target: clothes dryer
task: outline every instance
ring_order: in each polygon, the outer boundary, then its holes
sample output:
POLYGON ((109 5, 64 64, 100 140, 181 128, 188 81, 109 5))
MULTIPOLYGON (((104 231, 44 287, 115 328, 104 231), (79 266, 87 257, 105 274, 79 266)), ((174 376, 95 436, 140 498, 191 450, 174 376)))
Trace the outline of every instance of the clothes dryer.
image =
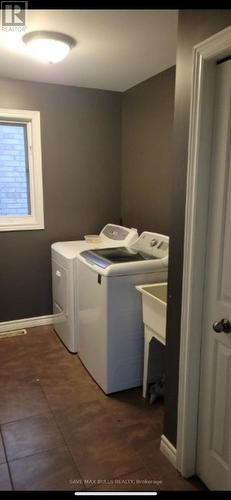
POLYGON ((77 298, 77 286, 78 278, 77 267, 75 263, 77 255, 84 250, 88 250, 93 247, 100 248, 106 246, 120 246, 128 244, 137 239, 138 235, 137 230, 133 228, 129 228, 109 223, 102 229, 96 242, 90 242, 86 240, 59 242, 53 243, 51 247, 52 263, 52 281, 53 303, 53 313, 55 314, 54 327, 59 337, 70 352, 76 353, 78 349, 78 330, 77 326, 78 310, 76 306, 77 298))

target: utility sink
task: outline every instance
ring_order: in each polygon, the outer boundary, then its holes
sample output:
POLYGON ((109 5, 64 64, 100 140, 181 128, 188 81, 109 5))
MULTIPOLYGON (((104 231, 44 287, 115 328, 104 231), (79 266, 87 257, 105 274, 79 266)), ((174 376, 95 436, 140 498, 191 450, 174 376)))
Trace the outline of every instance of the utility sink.
POLYGON ((167 283, 155 283, 157 284, 140 285, 135 287, 142 295, 143 319, 144 325, 149 337, 154 337, 163 344, 165 345, 166 341, 166 319, 167 297, 167 283))

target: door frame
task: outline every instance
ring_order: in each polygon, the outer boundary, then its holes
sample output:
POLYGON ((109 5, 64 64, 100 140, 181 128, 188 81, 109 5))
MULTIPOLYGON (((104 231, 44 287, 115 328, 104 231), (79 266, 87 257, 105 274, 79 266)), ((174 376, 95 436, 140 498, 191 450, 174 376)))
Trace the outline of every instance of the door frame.
POLYGON ((176 458, 177 468, 184 477, 189 477, 196 473, 196 458, 198 423, 200 362, 202 331, 203 297, 205 274, 205 266, 207 231, 211 148, 212 144, 212 129, 215 85, 216 63, 231 54, 231 26, 193 47, 193 64, 191 98, 188 154, 186 202, 183 270, 180 354, 178 400, 177 449, 176 458))

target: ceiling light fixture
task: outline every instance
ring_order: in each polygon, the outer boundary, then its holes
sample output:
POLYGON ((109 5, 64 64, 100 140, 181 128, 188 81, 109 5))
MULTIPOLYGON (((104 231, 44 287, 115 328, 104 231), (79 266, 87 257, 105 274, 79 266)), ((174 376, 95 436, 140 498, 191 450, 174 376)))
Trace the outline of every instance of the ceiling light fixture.
POLYGON ((62 60, 67 56, 70 51, 70 49, 76 45, 76 40, 68 35, 56 32, 48 31, 33 31, 35 32, 26 33, 23 37, 23 42, 27 45, 32 56, 40 61, 40 62, 50 64, 56 63, 62 60))

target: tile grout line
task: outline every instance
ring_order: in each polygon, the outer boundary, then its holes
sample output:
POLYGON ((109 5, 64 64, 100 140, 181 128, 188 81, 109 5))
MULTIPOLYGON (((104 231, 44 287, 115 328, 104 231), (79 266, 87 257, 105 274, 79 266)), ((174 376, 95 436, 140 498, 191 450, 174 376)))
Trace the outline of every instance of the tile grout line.
MULTIPOLYGON (((63 439, 65 445, 68 451, 77 470, 83 484, 84 490, 86 490, 85 483, 84 485, 84 480, 75 461, 71 451, 63 433, 61 427, 58 423, 54 412, 52 408, 50 406, 49 401, 47 397, 46 393, 42 385, 39 380, 39 384, 44 396, 45 397, 50 411, 54 419, 56 425, 63 439)), ((74 492, 77 489, 73 489, 74 492)))
POLYGON ((7 466, 9 476, 12 489, 12 491, 15 491, 13 480, 9 464, 7 456, 5 444, 2 433, 1 426, 0 427, 0 434, 2 441, 3 448, 4 450, 6 462, 5 462, 7 466))
MULTIPOLYGON (((26 382, 31 381, 36 382, 44 397, 47 404, 47 410, 34 415, 31 415, 7 422, 0 423, 0 436, 2 436, 3 450, 5 454, 5 458, 9 477, 9 487, 11 484, 12 490, 15 490, 14 483, 10 467, 11 463, 40 454, 44 452, 47 452, 61 448, 61 445, 48 448, 32 453, 28 455, 16 458, 12 460, 8 460, 5 443, 3 437, 3 431, 4 425, 43 415, 49 414, 54 420, 54 425, 56 426, 62 440, 62 445, 69 455, 71 461, 82 482, 81 486, 83 491, 92 491, 95 487, 94 485, 90 486, 86 485, 82 475, 79 470, 73 454, 69 446, 71 446, 71 440, 67 441, 68 437, 65 433, 65 429, 63 429, 62 422, 59 421, 56 409, 52 407, 52 400, 49 402, 49 394, 46 390, 46 385, 43 384, 43 377, 39 380, 40 375, 34 372, 34 365, 30 363, 31 367, 31 373, 21 378, 26 382)), ((137 447, 132 446, 134 452, 139 458, 141 464, 134 469, 120 475, 116 475, 110 479, 114 480, 129 477, 130 474, 136 474, 143 469, 153 477, 153 472, 151 466, 152 461, 148 463, 142 451, 142 447, 135 448, 137 447)), ((52 352, 57 351, 57 347, 50 346, 43 354, 39 349, 37 353, 28 345, 23 347, 22 352, 24 356, 24 352, 29 358, 34 358, 38 356, 52 352)), ((104 406, 107 415, 116 423, 116 416, 112 415, 109 407, 104 406)), ((154 424, 151 419, 150 424, 150 431, 155 433, 154 424)), ((97 398, 93 400, 102 403, 101 398, 97 398)), ((17 340, 25 340, 25 337, 21 337, 17 340)), ((10 363, 11 359, 8 359, 5 364, 10 363)), ((34 338, 36 345, 36 334, 34 338)), ((73 365, 74 366, 76 364, 77 358, 73 365)), ((65 407, 63 407, 63 411, 65 412, 65 407)), ((49 330, 53 333, 52 328, 49 330)), ((122 425, 121 430, 122 432, 123 427, 122 425)))
MULTIPOLYGON (((20 421, 27 419, 47 415, 48 411, 46 412, 42 412, 35 415, 30 415, 26 417, 20 418, 18 419, 0 423, 0 435, 2 438, 3 447, 6 461, 5 463, 7 466, 9 476, 11 485, 13 492, 15 489, 10 467, 10 464, 28 457, 37 455, 44 452, 57 449, 62 446, 56 446, 52 448, 48 448, 31 454, 22 456, 23 457, 18 457, 12 460, 8 460, 5 443, 2 432, 2 426, 20 421)), ((73 463, 77 470, 84 485, 83 479, 73 458, 72 454, 60 429, 57 422, 53 411, 50 406, 48 399, 44 390, 40 382, 38 375, 33 370, 32 364, 31 366, 32 371, 31 376, 23 377, 22 380, 34 382, 40 387, 41 391, 45 397, 48 407, 49 413, 54 419, 57 428, 71 457, 73 463)), ((27 346, 23 345, 22 348, 23 355, 29 355, 27 346)), ((50 352, 49 348, 46 353, 50 352)), ((56 351, 56 347, 53 349, 51 349, 56 351)), ((85 485, 84 488, 86 490, 85 485)))
MULTIPOLYGON (((88 491, 95 487, 95 486, 88 488, 85 485, 85 481, 77 466, 70 448, 69 447, 68 443, 66 440, 61 428, 58 423, 56 419, 56 417, 54 411, 50 408, 48 398, 47 400, 46 394, 43 388, 42 389, 43 391, 48 403, 48 405, 52 413, 57 426, 63 438, 68 450, 79 473, 84 485, 85 489, 88 491)), ((147 468, 145 463, 141 458, 139 454, 134 450, 134 454, 138 455, 141 460, 141 465, 137 468, 133 469, 127 473, 126 473, 122 475, 116 475, 109 479, 111 480, 115 480, 127 475, 132 474, 139 471, 139 470, 144 469, 150 474, 150 472, 147 468)), ((110 412, 106 408, 106 412, 111 418, 110 412)), ((96 400, 94 401, 98 401, 100 400, 96 400)))
MULTIPOLYGON (((85 485, 84 479, 78 468, 71 450, 63 432, 61 427, 58 422, 54 411, 50 406, 50 404, 45 391, 42 384, 41 384, 39 380, 39 384, 43 393, 45 397, 49 408, 52 414, 58 429, 59 429, 61 435, 68 450, 77 469, 82 481, 83 481, 84 488, 87 490, 89 489, 90 490, 92 488, 87 488, 85 485)), ((140 467, 132 470, 127 473, 130 474, 134 473, 143 468, 147 470, 148 473, 150 473, 146 466, 146 465, 139 453, 135 450, 134 449, 134 453, 139 457, 140 461, 140 467)), ((106 407, 105 409, 106 413, 112 420, 113 422, 114 418, 116 421, 116 417, 111 415, 108 409, 106 407)), ((119 478, 123 476, 118 475, 117 477, 117 475, 110 479, 114 480, 119 478)), ((94 400, 97 401, 101 401, 98 399, 94 400)))
MULTIPOLYGON (((54 412, 50 407, 48 399, 44 390, 42 386, 41 387, 41 388, 47 401, 50 411, 51 411, 56 424, 63 438, 65 444, 68 450, 77 469, 83 483, 84 487, 87 491, 92 489, 95 486, 92 486, 92 488, 87 488, 85 485, 85 481, 81 473, 80 472, 78 467, 75 461, 72 453, 70 448, 69 447, 68 443, 65 438, 65 435, 63 434, 61 426, 59 426, 54 412)), ((142 466, 136 469, 134 469, 128 472, 128 474, 131 474, 143 468, 145 468, 145 465, 142 461, 142 466)), ((109 479, 111 480, 115 480, 121 477, 123 477, 119 475, 117 477, 117 475, 112 478, 109 479)), ((110 414, 107 409, 106 412, 110 417, 110 414)), ((126 475, 126 474, 127 473, 123 474, 126 475)), ((94 400, 97 401, 99 400, 94 400)))
POLYGON ((62 445, 58 445, 60 446, 56 446, 49 448, 45 448, 41 450, 37 451, 34 452, 27 455, 24 455, 19 457, 13 458, 13 459, 6 462, 10 464, 16 462, 20 460, 27 459, 25 458, 31 457, 47 452, 52 451, 58 449, 62 447, 62 445))
MULTIPOLYGON (((7 425, 9 424, 13 424, 19 422, 21 422, 23 420, 29 419, 37 417, 45 416, 46 414, 46 412, 43 412, 39 413, 31 415, 25 417, 19 418, 15 420, 10 420, 2 422, 0 422, 0 426, 2 427, 7 425)), ((49 409, 50 411, 50 408, 49 409)))
MULTIPOLYGON (((80 472, 68 443, 64 434, 62 428, 57 420, 56 416, 55 411, 50 405, 46 392, 40 380, 35 380, 40 377, 33 372, 33 381, 36 381, 40 388, 44 396, 48 406, 48 410, 50 414, 53 418, 56 426, 63 440, 63 442, 71 457, 73 463, 83 483, 84 490, 91 489, 95 486, 88 488, 85 485, 84 478, 80 472)), ((126 476, 128 474, 133 474, 138 471, 144 468, 149 472, 148 468, 139 453, 134 449, 134 453, 139 456, 141 464, 138 468, 133 469, 127 473, 120 475, 116 475, 110 479, 114 480, 118 478, 126 476)), ((47 448, 46 450, 42 450, 23 457, 19 457, 14 459, 10 461, 10 463, 21 459, 26 457, 35 455, 44 451, 49 451, 60 447, 57 446, 53 448, 47 448)), ((22 420, 25 420, 25 418, 30 418, 45 414, 47 413, 43 412, 38 415, 34 415, 26 417, 9 422, 5 422, 5 424, 22 420)), ((106 414, 113 420, 117 418, 111 415, 109 409, 105 407, 106 414)), ((23 352, 28 350, 26 346, 23 346, 23 352)), ((13 485, 13 481, 10 474, 11 481, 13 485)), ((100 401, 98 398, 94 401, 100 401)), ((46 353, 50 352, 49 348, 46 353)), ((56 352, 56 347, 51 351, 55 350, 56 352)), ((5 445, 4 448, 5 451, 5 445)), ((5 453, 6 456, 6 450, 5 453)))

